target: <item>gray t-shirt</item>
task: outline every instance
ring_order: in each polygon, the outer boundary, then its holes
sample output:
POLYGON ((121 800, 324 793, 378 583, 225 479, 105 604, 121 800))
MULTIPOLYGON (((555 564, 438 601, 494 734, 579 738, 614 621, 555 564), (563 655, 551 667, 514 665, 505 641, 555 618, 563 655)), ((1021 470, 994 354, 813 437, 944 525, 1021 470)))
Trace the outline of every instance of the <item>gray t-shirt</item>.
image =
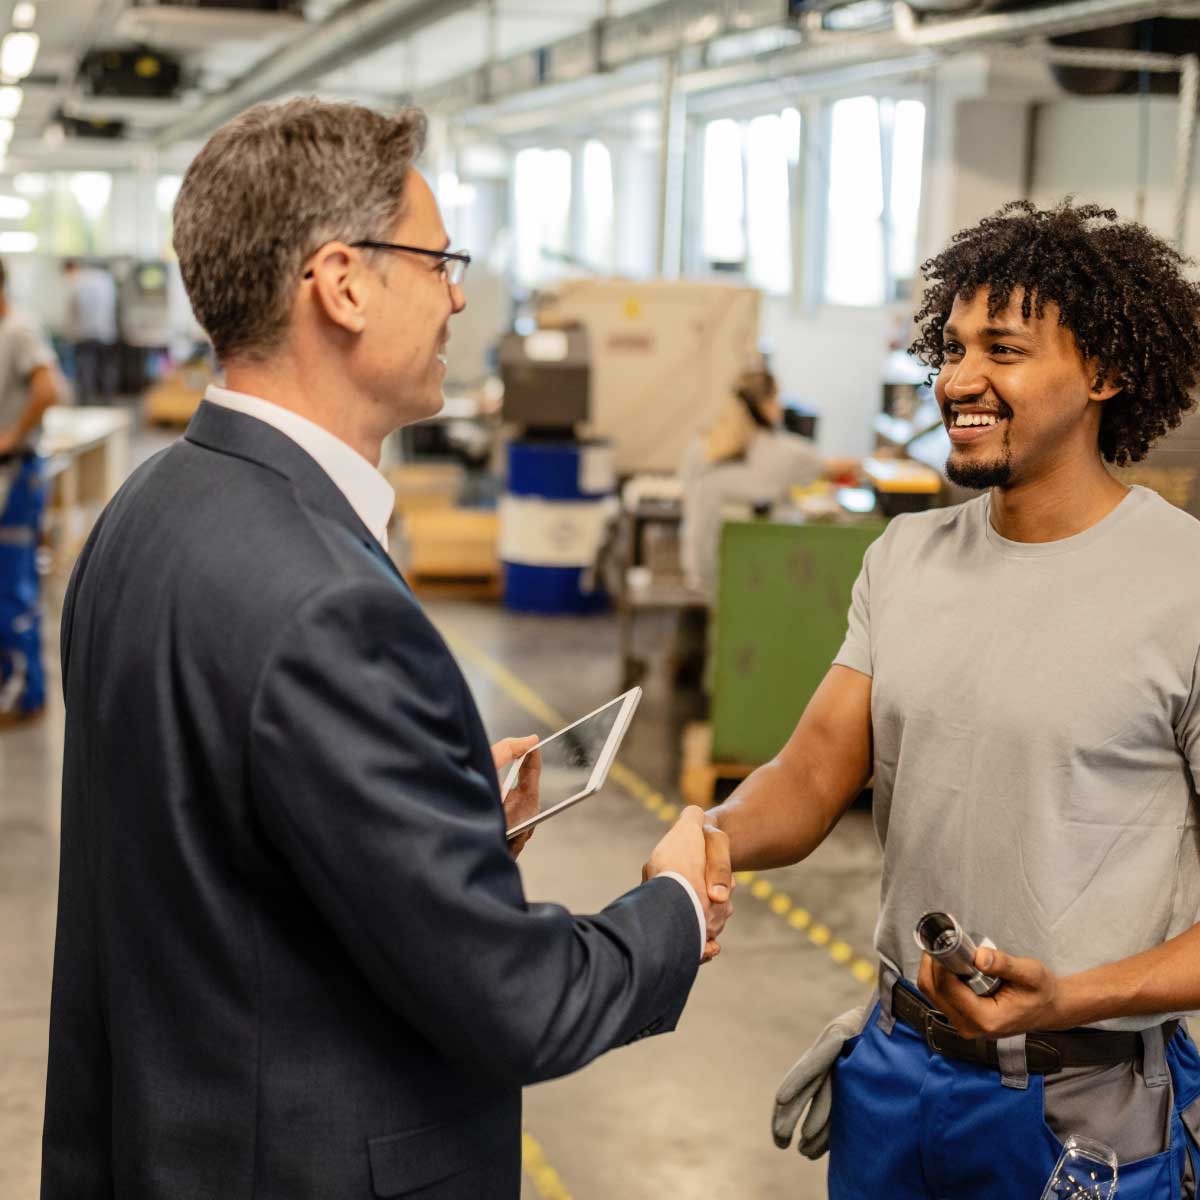
MULTIPOLYGON (((1142 952, 1184 931, 1200 919, 1200 845, 1196 785, 1200 775, 1200 523, 1145 488, 1135 487, 1105 519, 1079 535, 1051 543, 1015 543, 990 527, 988 495, 952 508, 897 518, 867 553, 853 595, 848 634, 835 662, 871 676, 875 768, 874 818, 884 857, 876 949, 915 981, 920 959, 912 928, 922 912, 941 907, 1012 954, 1034 956, 1062 976, 1142 952)), ((1138 1029, 1162 1017, 1101 1021, 1103 1028, 1138 1029)))
POLYGON ((11 309, 0 320, 0 430, 6 430, 15 424, 24 412, 29 402, 29 382, 34 370, 41 366, 53 366, 56 360, 54 354, 34 320, 17 310, 11 309))

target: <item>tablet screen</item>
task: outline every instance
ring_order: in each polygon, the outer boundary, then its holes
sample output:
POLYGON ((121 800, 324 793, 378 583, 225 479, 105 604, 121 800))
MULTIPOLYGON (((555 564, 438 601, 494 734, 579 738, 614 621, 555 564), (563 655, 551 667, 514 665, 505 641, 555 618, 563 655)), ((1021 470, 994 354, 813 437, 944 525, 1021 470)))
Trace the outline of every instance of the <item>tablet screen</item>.
MULTIPOLYGON (((567 801, 586 794, 597 764, 604 757, 609 741, 624 713, 626 723, 632 711, 629 694, 618 697, 581 720, 551 736, 539 744, 542 762, 539 796, 539 816, 567 801)), ((517 782, 520 762, 514 764, 505 783, 505 793, 517 782)))

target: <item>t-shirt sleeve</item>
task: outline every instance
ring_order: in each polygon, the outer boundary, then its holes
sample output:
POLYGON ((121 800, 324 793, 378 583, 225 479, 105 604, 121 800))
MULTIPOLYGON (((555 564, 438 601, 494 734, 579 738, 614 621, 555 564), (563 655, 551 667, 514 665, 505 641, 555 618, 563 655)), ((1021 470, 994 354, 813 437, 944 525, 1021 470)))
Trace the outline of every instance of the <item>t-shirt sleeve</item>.
POLYGON ((1189 765, 1192 777, 1194 790, 1200 795, 1200 651, 1198 651, 1192 674, 1191 691, 1176 729, 1176 733, 1178 744, 1189 765))
POLYGON ((53 366, 56 360, 54 353, 46 340, 38 330, 32 326, 23 324, 14 330, 13 345, 13 363, 15 372, 22 382, 27 382, 36 369, 43 366, 53 366))
POLYGON ((853 588, 846 637, 834 661, 834 665, 845 666, 868 676, 873 676, 873 658, 870 633, 870 607, 872 556, 878 541, 867 548, 861 569, 853 588))

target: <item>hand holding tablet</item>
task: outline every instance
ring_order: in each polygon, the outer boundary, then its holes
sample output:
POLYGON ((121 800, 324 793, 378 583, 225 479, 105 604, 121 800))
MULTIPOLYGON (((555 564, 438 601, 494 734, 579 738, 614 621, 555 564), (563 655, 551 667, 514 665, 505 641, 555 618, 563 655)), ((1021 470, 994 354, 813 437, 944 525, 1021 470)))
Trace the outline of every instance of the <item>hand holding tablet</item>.
MULTIPOLYGON (((601 789, 642 694, 642 689, 635 687, 532 747, 527 754, 540 753, 541 773, 538 812, 507 829, 507 837, 511 840, 552 815, 558 814, 601 789)), ((513 762, 501 794, 506 796, 517 783, 526 754, 513 762)))

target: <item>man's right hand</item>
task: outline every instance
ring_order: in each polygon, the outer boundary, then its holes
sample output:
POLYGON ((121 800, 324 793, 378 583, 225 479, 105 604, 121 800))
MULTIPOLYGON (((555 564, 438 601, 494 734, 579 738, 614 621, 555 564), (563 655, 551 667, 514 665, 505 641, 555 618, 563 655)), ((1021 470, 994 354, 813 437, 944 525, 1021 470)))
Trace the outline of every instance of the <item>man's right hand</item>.
POLYGON ((714 826, 706 825, 706 813, 696 805, 685 808, 676 823, 657 845, 643 869, 643 882, 665 872, 675 872, 689 881, 700 901, 706 918, 707 938, 702 960, 707 962, 719 953, 718 938, 732 912, 731 896, 735 886, 731 866, 728 836, 714 826))

